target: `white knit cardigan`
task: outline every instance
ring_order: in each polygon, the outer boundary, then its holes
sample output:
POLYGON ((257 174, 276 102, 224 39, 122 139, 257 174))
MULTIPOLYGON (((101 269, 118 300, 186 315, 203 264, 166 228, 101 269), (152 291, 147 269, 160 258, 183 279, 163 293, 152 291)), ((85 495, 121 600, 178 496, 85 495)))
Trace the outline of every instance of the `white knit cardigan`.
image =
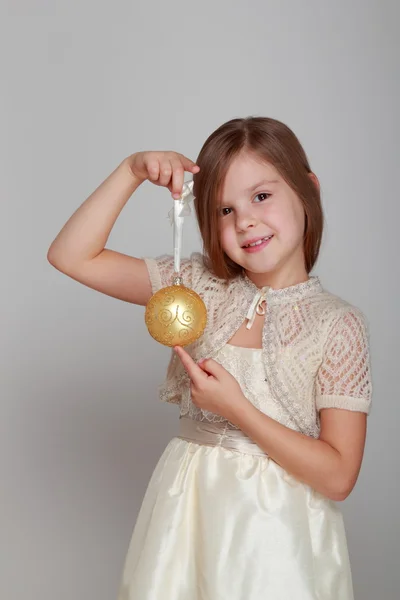
MULTIPOLYGON (((318 277, 310 277, 308 281, 278 290, 267 287, 259 289, 244 273, 227 282, 214 276, 205 266, 202 254, 195 252, 188 258, 181 260, 181 273, 184 284, 198 293, 205 303, 207 310, 207 325, 202 337, 185 348, 195 361, 215 355, 232 337, 246 318, 251 322, 252 314, 265 298, 266 311, 262 335, 262 344, 266 378, 274 398, 291 415, 292 428, 316 438, 320 432, 319 410, 330 407, 370 413, 372 390, 368 324, 362 312, 344 300, 324 290, 318 277)), ((192 403, 190 397, 190 380, 177 355, 172 350, 165 381, 159 388, 160 400, 180 405, 180 416, 189 416, 197 420, 226 421, 223 417, 201 410, 192 403)), ((143 257, 147 266, 153 292, 172 284, 174 265, 173 256, 165 254, 155 258, 143 257)), ((260 411, 264 400, 260 399, 260 411)))

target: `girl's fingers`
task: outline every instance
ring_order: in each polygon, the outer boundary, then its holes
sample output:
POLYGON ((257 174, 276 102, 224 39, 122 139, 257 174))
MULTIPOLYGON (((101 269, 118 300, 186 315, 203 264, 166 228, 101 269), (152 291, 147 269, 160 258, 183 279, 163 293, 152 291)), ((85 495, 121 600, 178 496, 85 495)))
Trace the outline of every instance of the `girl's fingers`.
POLYGON ((183 184, 184 183, 185 171, 195 173, 199 171, 201 168, 192 161, 183 155, 179 154, 177 158, 171 159, 171 163, 173 167, 173 173, 172 190, 171 188, 172 195, 175 199, 179 198, 182 192, 183 184))
POLYGON ((184 155, 173 152, 163 153, 156 153, 150 152, 143 160, 143 170, 148 173, 148 179, 157 185, 163 186, 168 188, 175 199, 181 196, 184 182, 185 172, 197 173, 201 168, 184 155))
POLYGON ((168 158, 164 158, 160 163, 160 168, 159 185, 167 187, 170 181, 172 173, 172 166, 170 161, 168 158))
POLYGON ((184 168, 181 162, 178 158, 171 158, 172 172, 172 185, 170 189, 174 198, 178 199, 181 195, 184 181, 184 168))
POLYGON ((156 159, 150 159, 146 161, 144 161, 145 166, 149 175, 149 179, 152 181, 156 181, 159 179, 160 173, 160 165, 158 160, 156 159))
POLYGON ((182 347, 178 346, 174 346, 174 350, 179 357, 181 361, 191 380, 194 384, 199 383, 205 379, 208 379, 208 375, 198 366, 192 358, 182 347))
POLYGON ((180 155, 184 169, 189 172, 196 172, 200 170, 200 167, 194 162, 183 155, 180 155))

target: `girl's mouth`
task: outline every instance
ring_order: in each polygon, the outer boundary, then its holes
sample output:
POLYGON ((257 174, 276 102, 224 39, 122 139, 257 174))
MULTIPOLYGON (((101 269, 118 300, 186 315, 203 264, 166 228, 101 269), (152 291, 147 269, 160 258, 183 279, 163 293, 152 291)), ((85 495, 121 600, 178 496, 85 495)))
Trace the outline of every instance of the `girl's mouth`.
POLYGON ((273 235, 264 238, 258 241, 253 244, 247 246, 243 246, 242 248, 245 252, 249 253, 253 253, 261 251, 264 248, 268 245, 270 241, 273 237, 273 235))

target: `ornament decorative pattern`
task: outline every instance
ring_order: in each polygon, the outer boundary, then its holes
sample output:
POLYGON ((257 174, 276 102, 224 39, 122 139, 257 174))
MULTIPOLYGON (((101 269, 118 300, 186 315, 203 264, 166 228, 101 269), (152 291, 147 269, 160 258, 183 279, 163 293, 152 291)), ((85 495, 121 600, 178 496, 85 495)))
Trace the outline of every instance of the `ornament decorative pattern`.
POLYGON ((192 290, 182 285, 174 285, 162 289, 152 296, 146 307, 145 321, 150 334, 154 339, 160 343, 171 347, 176 345, 185 346, 192 343, 200 337, 206 326, 207 320, 207 312, 204 303, 198 294, 192 290))

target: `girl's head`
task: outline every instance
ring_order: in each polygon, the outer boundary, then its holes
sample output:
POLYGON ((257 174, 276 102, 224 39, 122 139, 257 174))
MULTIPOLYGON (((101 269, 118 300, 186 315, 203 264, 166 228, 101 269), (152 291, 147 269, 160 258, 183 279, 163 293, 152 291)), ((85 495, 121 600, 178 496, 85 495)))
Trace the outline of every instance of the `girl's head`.
POLYGON ((305 152, 295 134, 285 125, 277 120, 261 117, 250 117, 241 119, 234 119, 224 124, 211 134, 204 144, 196 161, 201 170, 194 177, 195 208, 209 268, 219 277, 229 279, 245 270, 256 283, 265 284, 259 274, 267 275, 270 280, 290 283, 307 278, 317 259, 320 247, 323 229, 323 217, 318 180, 311 171, 305 152), (243 247, 248 241, 271 236, 267 243, 250 251, 243 247))

